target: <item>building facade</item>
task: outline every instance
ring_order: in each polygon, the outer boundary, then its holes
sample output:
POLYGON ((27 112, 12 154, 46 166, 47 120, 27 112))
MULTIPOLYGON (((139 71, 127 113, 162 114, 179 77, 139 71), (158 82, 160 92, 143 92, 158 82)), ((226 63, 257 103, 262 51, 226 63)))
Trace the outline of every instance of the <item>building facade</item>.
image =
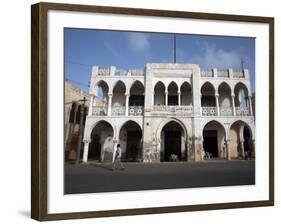
POLYGON ((147 64, 145 69, 120 70, 113 66, 108 68, 93 67, 90 86, 90 100, 88 114, 86 118, 83 141, 84 143, 83 162, 94 161, 111 161, 114 144, 120 143, 122 150, 122 157, 125 161, 144 162, 189 161, 199 161, 207 158, 228 159, 243 159, 248 156, 254 158, 255 146, 255 129, 253 108, 251 100, 251 87, 248 69, 238 70, 229 69, 223 70, 214 69, 206 70, 201 70, 197 64, 147 64))

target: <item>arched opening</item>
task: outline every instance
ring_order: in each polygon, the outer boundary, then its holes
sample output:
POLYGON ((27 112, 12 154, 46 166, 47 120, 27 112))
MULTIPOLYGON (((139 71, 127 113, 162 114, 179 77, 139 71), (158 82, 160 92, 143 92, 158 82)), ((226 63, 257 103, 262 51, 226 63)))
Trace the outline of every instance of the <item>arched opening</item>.
POLYGON ((245 125, 244 128, 243 133, 244 143, 245 157, 250 158, 254 157, 253 156, 253 142, 251 132, 248 126, 245 125))
POLYGON ((91 136, 91 142, 89 146, 88 159, 89 160, 104 161, 108 161, 106 162, 112 161, 112 156, 114 144, 113 141, 113 136, 114 136, 112 127, 108 122, 104 121, 100 121, 95 126, 92 131, 91 136))
POLYGON ((161 82, 160 81, 158 82, 157 83, 154 88, 154 105, 165 105, 165 85, 161 82))
POLYGON ((215 90, 215 89, 211 83, 207 82, 201 87, 201 106, 204 107, 216 107, 215 90))
POLYGON ((108 94, 109 88, 106 82, 102 80, 98 82, 96 86, 96 90, 95 94, 97 97, 97 98, 94 102, 94 106, 99 106, 97 107, 103 106, 107 106, 108 104, 108 94))
POLYGON ((231 125, 229 133, 229 138, 230 140, 229 145, 231 156, 231 157, 235 158, 239 158, 252 157, 253 155, 253 147, 252 132, 248 124, 242 121, 236 121, 231 125))
POLYGON ((142 161, 142 130, 141 128, 136 122, 132 121, 127 121, 122 127, 120 130, 119 137, 119 141, 122 151, 122 158, 124 161, 133 162, 138 162, 142 161))
POLYGON ((129 115, 143 115, 144 99, 144 88, 143 84, 139 81, 137 81, 131 86, 130 90, 129 105, 129 115))
POLYGON ((215 121, 210 121, 204 126, 203 131, 203 146, 206 156, 207 156, 211 158, 226 158, 227 154, 225 144, 225 130, 223 126, 219 122, 215 121))
POLYGON ((192 106, 192 90, 191 86, 188 82, 184 82, 181 86, 180 90, 181 94, 181 105, 186 106, 192 106))
POLYGON ((170 121, 162 128, 161 133, 161 142, 160 157, 160 161, 164 162, 167 161, 183 161, 187 160, 187 155, 185 143, 186 136, 183 128, 178 122, 174 121, 170 121))
POLYGON ((178 97, 178 87, 176 83, 175 82, 171 82, 168 87, 168 105, 177 105, 179 104, 178 97))
POLYGON ((116 84, 113 89, 112 106, 112 115, 125 115, 125 111, 126 95, 125 97, 126 88, 125 84, 121 81, 119 80, 116 84))
POLYGON ((236 84, 235 89, 234 87, 235 99, 235 106, 238 107, 244 107, 242 108, 248 107, 248 92, 247 88, 244 84, 240 82, 241 83, 236 84))
POLYGON ((229 85, 224 82, 219 86, 218 91, 219 95, 219 99, 220 115, 223 116, 228 116, 232 115, 232 108, 231 101, 232 103, 231 96, 231 87, 230 89, 229 85))

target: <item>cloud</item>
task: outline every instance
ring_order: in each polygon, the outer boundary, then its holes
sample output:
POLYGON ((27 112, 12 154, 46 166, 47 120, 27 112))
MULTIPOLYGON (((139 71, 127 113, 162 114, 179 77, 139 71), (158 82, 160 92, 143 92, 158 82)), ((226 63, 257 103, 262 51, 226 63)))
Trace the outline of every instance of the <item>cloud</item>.
POLYGON ((227 51, 223 49, 218 49, 215 45, 211 45, 206 43, 203 43, 200 48, 201 53, 200 55, 196 55, 190 58, 190 63, 196 63, 200 65, 201 67, 212 68, 240 68, 241 66, 241 54, 238 49, 227 51))
POLYGON ((143 33, 129 33, 128 36, 128 42, 130 49, 131 49, 136 52, 142 52, 148 49, 149 49, 150 45, 149 38, 151 37, 147 34, 143 33))

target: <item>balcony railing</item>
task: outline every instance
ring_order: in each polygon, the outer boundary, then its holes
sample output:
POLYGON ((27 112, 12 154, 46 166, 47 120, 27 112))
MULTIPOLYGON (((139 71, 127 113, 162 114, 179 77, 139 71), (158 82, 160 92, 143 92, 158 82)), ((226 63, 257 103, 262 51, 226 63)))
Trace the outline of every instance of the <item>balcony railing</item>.
POLYGON ((233 116, 233 108, 231 107, 220 107, 220 116, 233 116))
MULTIPOLYGON (((205 106, 200 108, 202 109, 201 110, 202 116, 218 116, 218 111, 217 107, 209 106, 211 107, 205 106)), ((250 111, 248 107, 235 107, 235 115, 238 116, 251 116, 251 115, 250 111)), ((219 107, 219 116, 234 116, 233 112, 233 108, 231 107, 219 107)))
MULTIPOLYGON (((167 105, 169 106, 163 105, 154 105, 153 108, 153 112, 155 113, 166 114, 171 114, 192 115, 193 113, 193 106, 175 106, 167 105)), ((129 106, 128 109, 128 113, 127 113, 126 112, 126 107, 124 106, 115 106, 111 107, 111 115, 114 116, 126 116, 126 114, 129 116, 143 116, 144 114, 144 107, 142 106, 129 106)), ((201 115, 204 116, 218 116, 218 108, 213 106, 204 106, 202 107, 201 108, 201 115)), ((93 116, 107 116, 108 114, 108 108, 106 105, 105 107, 99 106, 93 106, 92 113, 93 116)), ((248 107, 235 107, 235 115, 238 116, 252 116, 248 107)), ((232 107, 219 107, 219 116, 234 116, 232 107)))
POLYGON ((250 116, 250 112, 248 107, 237 107, 235 108, 236 110, 236 115, 239 116, 250 116))
POLYGON ((201 107, 202 115, 203 116, 217 116, 217 108, 215 107, 209 107, 203 106, 205 107, 201 107))
POLYGON ((92 111, 92 115, 99 116, 106 116, 107 114, 107 107, 98 106, 94 106, 92 111))
POLYGON ((111 109, 111 115, 116 116, 125 116, 126 112, 126 107, 122 106, 113 106, 111 109))
POLYGON ((142 106, 129 106, 129 108, 128 115, 131 116, 142 116, 144 113, 144 107, 142 106))

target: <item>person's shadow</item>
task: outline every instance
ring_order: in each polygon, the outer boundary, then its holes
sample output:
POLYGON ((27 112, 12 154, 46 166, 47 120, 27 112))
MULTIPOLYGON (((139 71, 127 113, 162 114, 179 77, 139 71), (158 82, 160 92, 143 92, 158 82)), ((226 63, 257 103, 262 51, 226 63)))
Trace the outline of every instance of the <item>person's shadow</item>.
POLYGON ((108 166, 100 164, 95 164, 92 166, 96 166, 95 167, 107 170, 110 170, 111 172, 112 168, 109 164, 108 166))

